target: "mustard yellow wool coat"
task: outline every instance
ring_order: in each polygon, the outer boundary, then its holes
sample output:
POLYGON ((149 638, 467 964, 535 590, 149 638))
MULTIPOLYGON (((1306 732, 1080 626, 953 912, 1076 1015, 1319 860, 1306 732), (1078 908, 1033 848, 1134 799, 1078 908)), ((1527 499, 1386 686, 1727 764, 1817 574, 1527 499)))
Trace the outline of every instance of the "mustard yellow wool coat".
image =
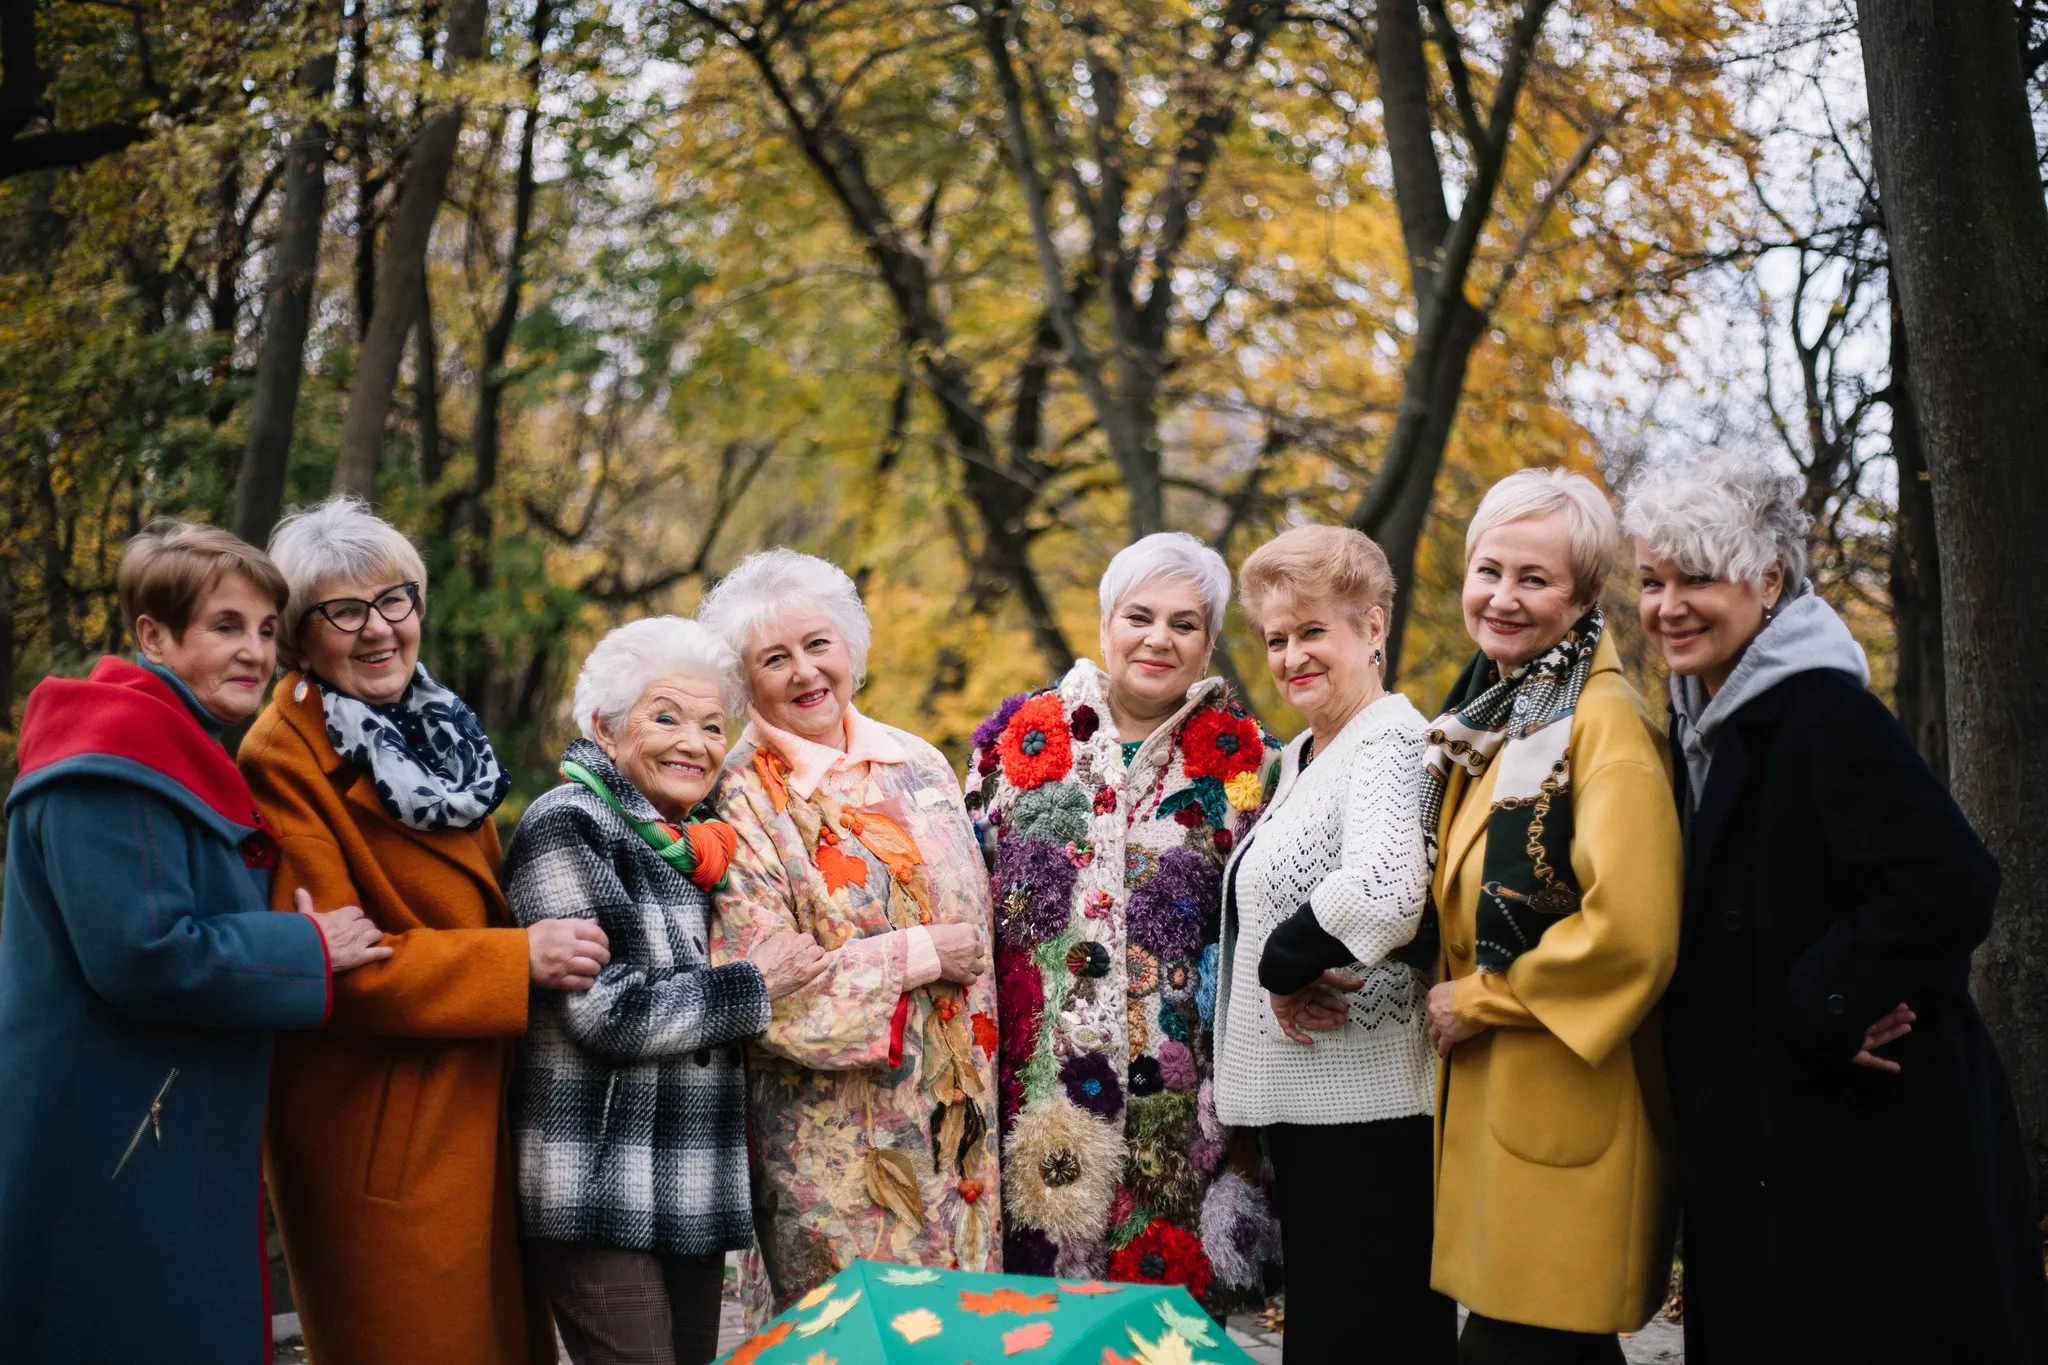
POLYGON ((1443 931, 1439 973, 1456 983, 1453 1002, 1460 1017, 1487 1027, 1439 1063, 1433 1287, 1493 1319, 1584 1333, 1632 1332, 1653 1315, 1666 1294, 1675 1224, 1673 1128, 1664 1077, 1658 1003, 1674 971, 1679 942, 1683 855, 1663 738, 1622 673, 1611 639, 1602 638, 1571 724, 1572 866, 1583 897, 1580 911, 1556 923, 1502 975, 1478 975, 1473 964, 1474 929, 1494 771, 1471 782, 1454 766, 1439 828, 1440 854, 1433 888, 1443 931))

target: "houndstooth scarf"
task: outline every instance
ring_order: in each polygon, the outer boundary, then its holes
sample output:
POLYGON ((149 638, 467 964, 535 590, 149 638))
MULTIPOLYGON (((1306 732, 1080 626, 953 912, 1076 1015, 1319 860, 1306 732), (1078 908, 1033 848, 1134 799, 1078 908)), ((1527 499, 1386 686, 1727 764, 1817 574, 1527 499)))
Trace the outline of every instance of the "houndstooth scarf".
MULTIPOLYGON (((1434 885, 1442 809, 1454 763, 1474 782, 1499 762, 1485 838, 1474 953, 1480 971, 1502 972, 1540 939, 1550 925, 1578 910, 1580 897, 1569 858, 1572 829, 1570 778, 1571 719, 1590 672, 1605 620, 1597 607, 1581 618, 1559 643, 1523 667, 1503 675, 1483 652, 1475 655, 1456 681, 1442 713, 1427 729, 1421 809, 1426 851, 1434 885)), ((1441 934, 1433 895, 1413 942, 1392 956, 1424 971, 1434 968, 1441 934)))
POLYGON ((341 757, 370 772, 386 813, 409 827, 428 832, 451 828, 467 831, 480 827, 506 796, 510 784, 473 710, 451 691, 431 678, 423 665, 416 665, 414 677, 398 702, 377 706, 343 693, 318 677, 327 736, 341 757))

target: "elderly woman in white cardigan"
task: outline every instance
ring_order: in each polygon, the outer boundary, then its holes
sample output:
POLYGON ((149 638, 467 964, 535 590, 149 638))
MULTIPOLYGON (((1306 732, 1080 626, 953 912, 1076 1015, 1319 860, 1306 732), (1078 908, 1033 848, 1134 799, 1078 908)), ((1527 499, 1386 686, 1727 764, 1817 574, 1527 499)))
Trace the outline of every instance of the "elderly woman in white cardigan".
POLYGON ((518 1053, 512 1110, 518 1152, 521 1219, 529 1259, 576 1365, 705 1365, 716 1353, 724 1253, 750 1244, 743 1045, 766 1029, 773 1002, 811 981, 826 965, 814 940, 794 930, 764 937, 745 959, 714 967, 706 956, 711 894, 725 882, 734 834, 703 807, 728 749, 729 718, 740 703, 736 658, 720 639, 694 621, 666 615, 633 622, 606 635, 588 654, 574 689, 574 709, 582 734, 561 756, 562 782, 529 806, 511 843, 504 871, 509 907, 525 927, 562 917, 594 919, 610 941, 610 958, 587 993, 540 993, 518 1053))
POLYGON ((1273 680, 1311 728, 1286 746, 1274 795, 1225 872, 1224 972, 1218 1004, 1217 1116, 1227 1125, 1262 1129, 1274 1171, 1288 1289, 1285 1359, 1293 1363, 1356 1360, 1428 1365, 1454 1356, 1455 1305, 1431 1289, 1433 1054, 1424 1026, 1425 983, 1416 969, 1388 957, 1413 939, 1424 909, 1429 872, 1419 809, 1424 719, 1401 695, 1384 690, 1382 675, 1394 584, 1386 556, 1367 536, 1345 527, 1307 526, 1287 531, 1253 553, 1240 571, 1240 600, 1262 634, 1273 680))

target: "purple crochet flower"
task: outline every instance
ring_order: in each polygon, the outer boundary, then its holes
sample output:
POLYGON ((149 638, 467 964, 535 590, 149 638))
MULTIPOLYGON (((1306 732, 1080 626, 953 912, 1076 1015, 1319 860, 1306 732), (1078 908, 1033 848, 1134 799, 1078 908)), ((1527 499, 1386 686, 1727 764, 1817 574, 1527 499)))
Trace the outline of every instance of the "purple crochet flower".
POLYGON ((1208 859, 1182 847, 1165 852, 1156 873, 1130 894, 1127 909, 1127 924, 1131 938, 1164 960, 1189 956, 1201 947, 1204 923, 1216 917, 1220 887, 1220 875, 1208 859))
POLYGON ((1172 1090, 1194 1090, 1198 1083, 1195 1061, 1191 1051, 1184 1042, 1168 1041, 1159 1048, 1158 1057, 1162 1080, 1166 1088, 1172 1090))
POLYGON ((1057 1251, 1053 1242, 1038 1230, 1011 1221, 1004 1230, 1003 1262, 1006 1273, 1015 1274, 1048 1276, 1054 1273, 1057 1251))
POLYGON ((1190 1143, 1188 1156, 1191 1165, 1199 1176, 1207 1178, 1213 1174, 1221 1163, 1224 1151, 1221 1143, 1206 1137, 1199 1137, 1190 1143))
POLYGON ((999 706, 995 713, 983 721, 972 733, 971 742, 973 749, 985 750, 990 748, 1006 727, 1016 711, 1032 694, 1027 692, 1014 695, 1005 699, 999 706))
POLYGON ((1078 873, 1064 845, 1032 838, 1004 839, 998 846, 994 888, 1000 933, 1005 941, 1017 947, 1052 940, 1065 930, 1071 915, 1071 897, 1078 873))
POLYGON ((1060 1082, 1068 1098, 1081 1108, 1105 1120, 1114 1120, 1123 1105, 1122 1088, 1109 1057, 1101 1053, 1086 1053, 1067 1060, 1060 1068, 1060 1082))

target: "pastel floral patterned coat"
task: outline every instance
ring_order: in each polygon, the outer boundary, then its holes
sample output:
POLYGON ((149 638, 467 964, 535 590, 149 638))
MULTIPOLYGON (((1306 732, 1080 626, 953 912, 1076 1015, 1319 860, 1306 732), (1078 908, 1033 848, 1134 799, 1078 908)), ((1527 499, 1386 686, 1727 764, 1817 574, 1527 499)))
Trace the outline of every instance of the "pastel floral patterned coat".
POLYGON ((806 986, 772 1003, 770 1025, 749 1051, 748 1082, 759 1264, 745 1285, 750 1320, 781 1311, 860 1257, 975 1271, 998 1269, 1000 1226, 993 1116, 994 991, 987 975, 967 987, 924 978, 920 925, 961 922, 991 933, 988 884, 958 781, 943 755, 926 742, 849 710, 847 749, 834 751, 768 727, 757 716, 729 755, 715 801, 739 838, 726 885, 715 895, 709 953, 715 965, 746 957, 761 939, 782 929, 809 932, 829 955, 827 971, 806 986))
POLYGON ((1180 1284, 1215 1311, 1263 1299, 1263 1269, 1279 1243, 1261 1184, 1259 1150, 1248 1134, 1236 1140, 1216 1121, 1211 1080, 1222 867, 1237 838, 1256 818, 1279 748, 1215 678, 1191 687, 1185 706, 1129 755, 1109 718, 1107 674, 1084 659, 1055 687, 1010 699, 976 731, 967 797, 992 860, 1000 1015, 999 1108, 1004 1157, 1005 1269, 1009 1272, 1180 1284))

